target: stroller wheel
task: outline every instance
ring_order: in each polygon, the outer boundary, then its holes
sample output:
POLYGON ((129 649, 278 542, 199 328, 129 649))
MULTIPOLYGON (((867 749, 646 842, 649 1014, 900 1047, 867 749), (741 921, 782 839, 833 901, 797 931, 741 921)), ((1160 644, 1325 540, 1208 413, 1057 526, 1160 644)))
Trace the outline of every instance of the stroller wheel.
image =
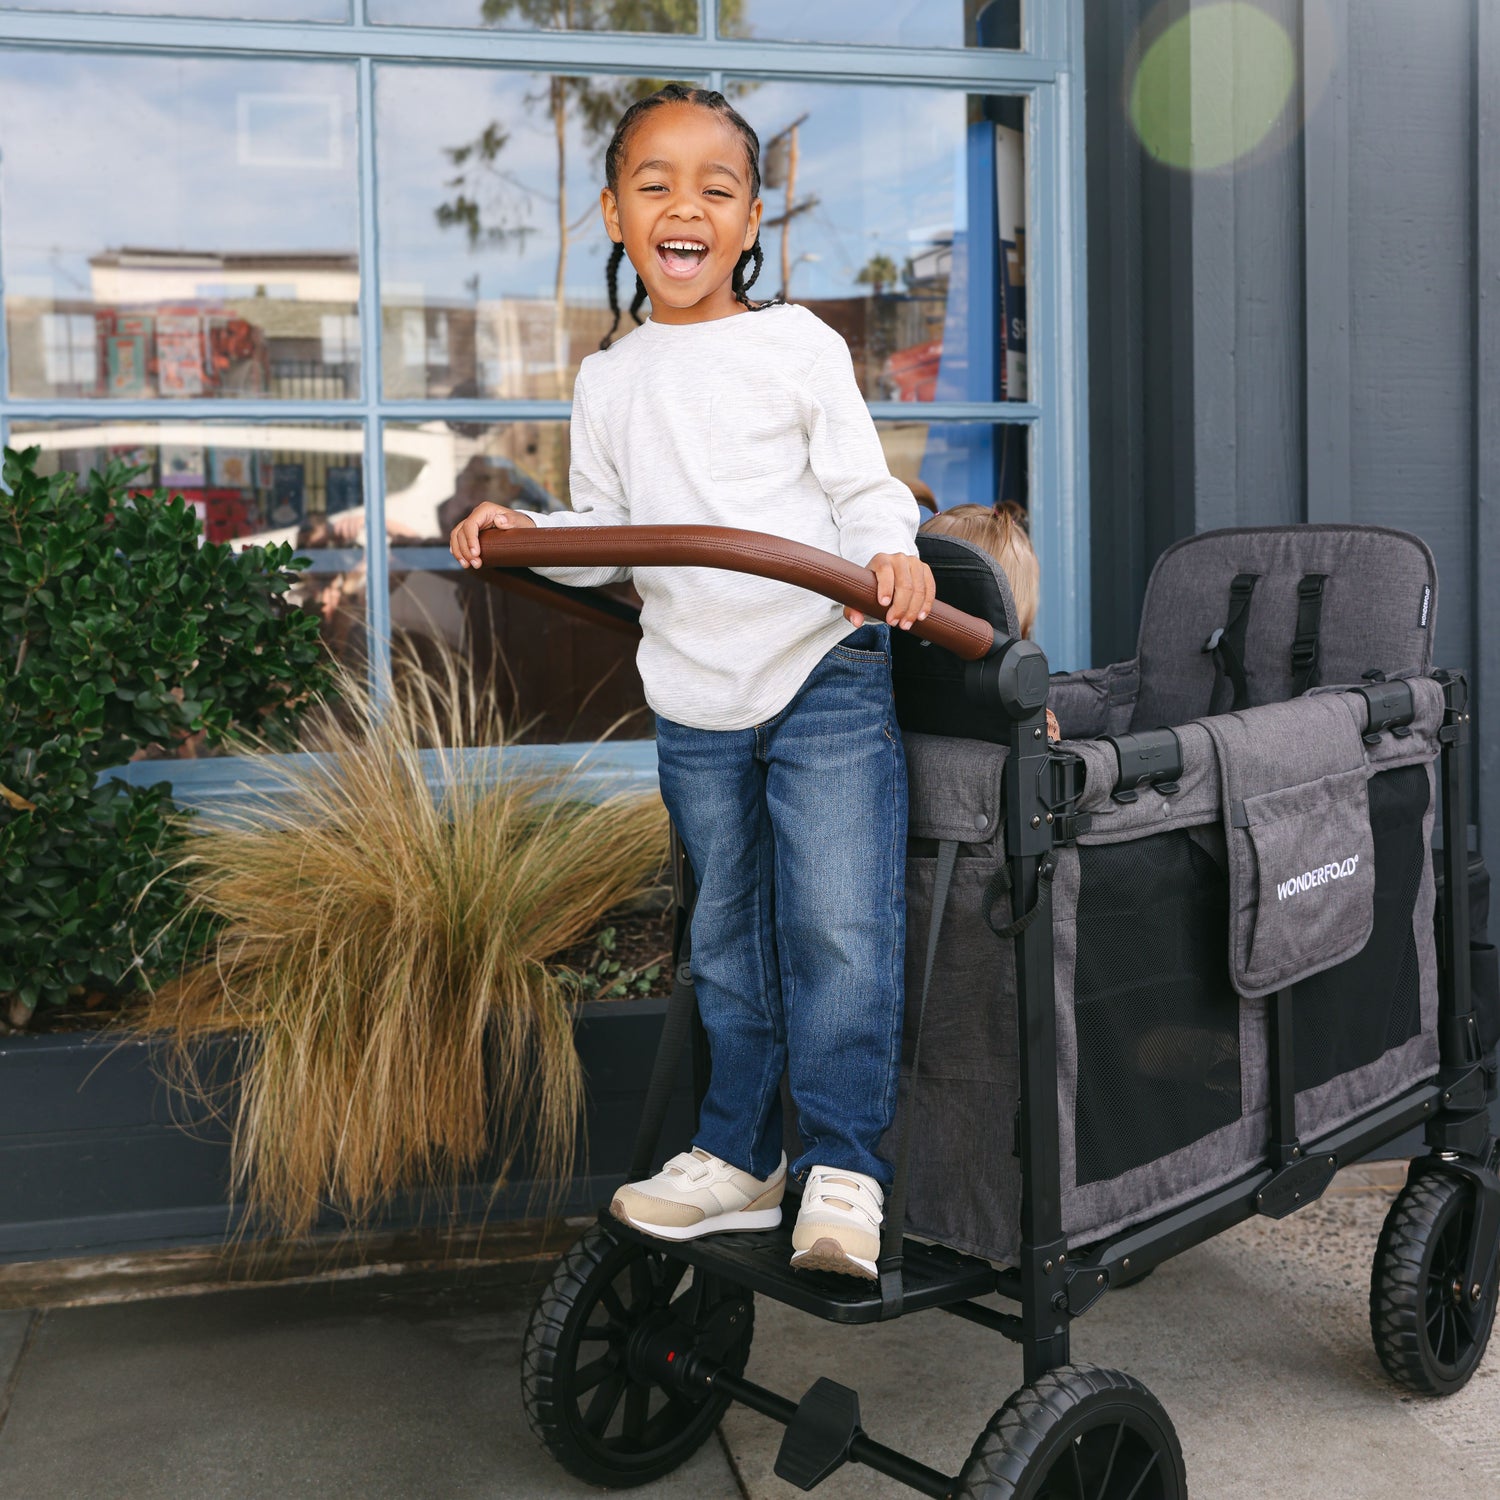
POLYGON ((1392 1204, 1379 1237, 1372 1274, 1370 1312, 1374 1346, 1385 1369, 1398 1384, 1415 1393, 1434 1396, 1450 1394, 1464 1387, 1483 1358, 1496 1315, 1497 1269, 1492 1262, 1487 1283, 1476 1290, 1462 1284, 1475 1210, 1474 1188, 1457 1178, 1433 1173, 1413 1176, 1392 1204))
POLYGON ((961 1473, 953 1500, 1148 1500, 1185 1500, 1187 1489, 1180 1444, 1163 1406, 1140 1381, 1119 1372, 1084 1366, 1062 1366, 1015 1392, 997 1413, 976 1442, 961 1473))
POLYGON ((661 1387, 641 1370, 638 1353, 647 1334, 671 1326, 691 1337, 700 1333, 713 1356, 737 1374, 743 1371, 753 1335, 753 1304, 749 1292, 638 1243, 619 1241, 598 1225, 587 1231, 559 1262, 532 1315, 523 1344, 522 1391, 528 1421, 541 1443, 566 1470, 591 1483, 615 1489, 640 1485, 662 1477, 684 1463, 712 1433, 730 1399, 713 1394, 704 1399, 661 1387))

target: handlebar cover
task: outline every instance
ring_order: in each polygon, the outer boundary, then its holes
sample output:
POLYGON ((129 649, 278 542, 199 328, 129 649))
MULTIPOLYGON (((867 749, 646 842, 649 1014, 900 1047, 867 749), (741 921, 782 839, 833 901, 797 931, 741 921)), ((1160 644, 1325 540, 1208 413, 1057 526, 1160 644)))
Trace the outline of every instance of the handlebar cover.
MULTIPOLYGON (((742 572, 799 586, 864 613, 869 619, 884 620, 887 608, 880 606, 874 573, 828 552, 788 539, 736 528, 674 525, 491 529, 480 533, 481 561, 484 566, 637 567, 703 567, 742 572)), ((913 623, 910 633, 945 648, 964 660, 982 660, 996 647, 996 630, 986 621, 936 600, 927 618, 913 623)))

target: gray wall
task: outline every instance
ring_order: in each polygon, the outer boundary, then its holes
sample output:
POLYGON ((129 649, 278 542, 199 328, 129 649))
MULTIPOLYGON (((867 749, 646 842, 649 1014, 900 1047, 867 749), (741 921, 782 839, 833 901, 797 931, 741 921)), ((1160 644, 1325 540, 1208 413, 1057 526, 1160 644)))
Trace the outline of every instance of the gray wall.
MULTIPOLYGON (((1500 860, 1500 35, 1498 0, 1256 0, 1289 33, 1299 54, 1300 83, 1266 144, 1229 171, 1191 172, 1164 167, 1141 149, 1122 106, 1133 54, 1190 8, 1190 0, 1085 0, 1094 641, 1098 661, 1131 655, 1142 587, 1154 557, 1176 537, 1224 525, 1340 520, 1396 526, 1422 535, 1437 556, 1440 581, 1438 664, 1468 668, 1478 696, 1478 815, 1493 864, 1500 860)), ((1187 111, 1190 68, 1227 76, 1232 60, 1194 50, 1171 85, 1175 105, 1187 111)))

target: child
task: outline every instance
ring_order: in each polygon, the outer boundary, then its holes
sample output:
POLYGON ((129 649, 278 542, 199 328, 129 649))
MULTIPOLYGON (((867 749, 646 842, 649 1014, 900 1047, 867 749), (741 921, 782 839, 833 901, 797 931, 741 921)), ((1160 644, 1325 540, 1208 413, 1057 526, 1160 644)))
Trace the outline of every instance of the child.
MULTIPOLYGON (((921 532, 952 536, 970 543, 990 554, 1000 565, 1010 585, 1022 638, 1030 639, 1039 601, 1040 567, 1028 535, 1026 512, 1012 500, 989 507, 968 503, 940 512, 922 525, 921 532)), ((1059 724, 1050 708, 1046 713, 1049 739, 1060 739, 1059 724)))
MULTIPOLYGON (((899 1068, 904 937, 905 763, 891 697, 888 629, 924 619, 935 597, 931 573, 915 556, 916 509, 910 490, 890 476, 842 338, 803 308, 748 298, 761 264, 758 137, 720 93, 671 84, 626 111, 607 150, 602 212, 614 248, 608 268, 611 332, 578 372, 572 415, 571 512, 525 515, 484 503, 453 530, 450 548, 463 566, 479 566, 478 532, 488 527, 690 523, 753 528, 831 550, 875 572, 884 624, 778 582, 710 570, 637 568, 632 575, 643 600, 639 670, 656 719, 660 788, 699 881, 691 948, 698 1003, 712 1052, 711 1077, 693 1147, 613 1198, 615 1216, 665 1240, 776 1226, 786 1180, 779 1083, 787 1069, 806 1148, 791 1169, 804 1184, 791 1264, 875 1278, 888 1166, 878 1149, 893 1116, 899 1068), (640 325, 615 344, 620 312, 615 274, 626 255, 638 273, 631 311, 640 325)), ((575 568, 543 571, 584 587, 624 578, 622 570, 575 568)))

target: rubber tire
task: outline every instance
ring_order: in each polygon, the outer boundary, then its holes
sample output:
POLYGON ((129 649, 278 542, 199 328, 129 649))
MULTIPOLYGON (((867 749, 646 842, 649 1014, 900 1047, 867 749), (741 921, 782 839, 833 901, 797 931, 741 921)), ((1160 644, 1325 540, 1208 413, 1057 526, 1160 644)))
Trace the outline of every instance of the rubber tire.
POLYGON ((1441 1286, 1432 1262, 1439 1253, 1451 1262, 1456 1237, 1467 1238, 1466 1225, 1474 1212, 1474 1190, 1471 1184, 1439 1172, 1413 1173, 1388 1212, 1377 1245, 1371 1278, 1370 1321, 1375 1350, 1389 1375, 1400 1387, 1417 1394, 1437 1397, 1454 1393, 1466 1384, 1482 1360, 1494 1324, 1499 1275, 1493 1265, 1476 1311, 1459 1325, 1460 1335, 1452 1360, 1442 1360, 1428 1330, 1441 1286), (1456 1233, 1445 1235, 1460 1220, 1456 1233))
MULTIPOLYGON (((1093 1431, 1124 1422, 1155 1454, 1157 1482, 1149 1482, 1135 1492, 1136 1500, 1186 1500, 1187 1488, 1181 1448, 1169 1417, 1157 1398, 1138 1380, 1117 1371, 1070 1364, 1052 1371, 1014 1393, 976 1441, 962 1471, 952 1500, 1076 1500, 1078 1493, 1068 1452, 1075 1440, 1093 1431)), ((1140 1463, 1116 1473, 1114 1467, 1098 1476, 1104 1493, 1091 1486, 1086 1492, 1087 1500, 1123 1500, 1145 1469, 1140 1463)))
MULTIPOLYGON (((683 1263, 629 1241, 620 1240, 598 1225, 591 1227, 559 1261, 532 1314, 523 1342, 521 1379, 524 1409, 531 1429, 546 1450, 565 1470, 590 1483, 607 1488, 630 1488, 655 1481, 684 1464, 713 1433, 731 1398, 715 1394, 700 1402, 678 1395, 673 1403, 682 1417, 681 1426, 654 1450, 643 1455, 608 1451, 607 1443, 584 1430, 570 1389, 581 1347, 579 1336, 600 1306, 601 1294, 634 1264, 644 1262, 681 1267, 683 1263)), ((708 1307, 731 1295, 744 1305, 743 1328, 722 1361, 735 1375, 743 1372, 753 1336, 754 1310, 750 1293, 694 1271, 694 1287, 701 1285, 708 1307)), ((627 1313, 638 1313, 640 1308, 626 1303, 627 1313)))

